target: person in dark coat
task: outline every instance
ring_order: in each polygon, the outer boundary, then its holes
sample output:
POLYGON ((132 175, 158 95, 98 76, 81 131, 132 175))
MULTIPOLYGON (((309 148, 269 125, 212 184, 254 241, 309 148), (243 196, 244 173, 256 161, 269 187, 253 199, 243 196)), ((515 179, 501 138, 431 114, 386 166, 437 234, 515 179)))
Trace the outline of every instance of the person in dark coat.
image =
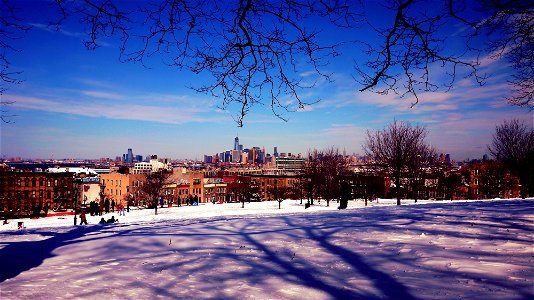
POLYGON ((83 224, 88 225, 87 218, 86 220, 86 215, 84 210, 82 210, 80 216, 80 224, 81 226, 83 224))
POLYGON ((118 222, 118 219, 114 219, 116 218, 113 216, 111 218, 107 220, 107 223, 113 223, 118 222))
POLYGON ((45 202, 44 209, 43 207, 45 217, 48 215, 49 205, 48 201, 46 204, 45 202))
POLYGON ((110 204, 109 199, 105 199, 104 206, 105 212, 108 213, 109 213, 110 204))

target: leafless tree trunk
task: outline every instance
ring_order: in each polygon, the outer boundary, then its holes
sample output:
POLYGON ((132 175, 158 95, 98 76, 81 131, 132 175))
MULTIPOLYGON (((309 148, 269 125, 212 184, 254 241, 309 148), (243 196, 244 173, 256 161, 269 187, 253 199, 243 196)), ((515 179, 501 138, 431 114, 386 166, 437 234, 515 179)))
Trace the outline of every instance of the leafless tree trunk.
POLYGON ((155 210, 155 214, 157 215, 158 200, 162 192, 163 187, 168 184, 168 180, 172 172, 164 171, 166 170, 162 170, 157 172, 153 172, 147 175, 146 180, 144 184, 141 189, 141 192, 153 203, 155 210))
POLYGON ((402 178, 409 174, 409 171, 420 167, 421 162, 426 161, 432 157, 434 152, 425 142, 427 132, 426 128, 418 125, 414 127, 410 123, 394 121, 382 130, 373 131, 368 131, 364 147, 365 154, 371 156, 375 163, 383 168, 385 172, 391 176, 395 185, 397 198, 397 205, 401 204, 401 196, 402 178), (419 161, 416 166, 415 161, 419 161))

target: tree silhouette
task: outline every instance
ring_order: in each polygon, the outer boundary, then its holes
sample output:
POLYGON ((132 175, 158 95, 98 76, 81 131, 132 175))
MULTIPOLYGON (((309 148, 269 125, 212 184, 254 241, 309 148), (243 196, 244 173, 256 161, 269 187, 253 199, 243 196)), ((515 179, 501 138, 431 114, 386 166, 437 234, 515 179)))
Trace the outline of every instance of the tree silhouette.
MULTIPOLYGON (((230 110, 240 127, 252 107, 259 105, 269 105, 275 116, 287 121, 286 112, 301 109, 320 100, 304 98, 303 93, 323 80, 329 81, 333 78, 326 68, 333 59, 345 51, 357 59, 355 79, 361 84, 360 92, 370 90, 381 94, 394 93, 404 96, 413 96, 413 104, 419 103, 421 93, 451 89, 459 77, 470 77, 480 84, 484 84, 487 74, 481 73, 487 57, 507 60, 512 68, 508 80, 512 88, 507 100, 511 103, 532 109, 534 88, 533 43, 534 14, 531 2, 518 0, 473 1, 459 0, 424 1, 402 0, 381 1, 376 5, 367 5, 361 1, 339 0, 236 0, 232 1, 166 0, 136 3, 112 0, 55 0, 54 5, 58 13, 48 24, 59 29, 69 18, 85 26, 86 38, 83 42, 88 49, 95 49, 109 38, 119 42, 120 61, 146 64, 149 57, 156 56, 170 66, 188 70, 209 79, 207 83, 190 87, 196 91, 215 97, 220 108, 230 110), (336 30, 337 35, 324 34, 330 30, 336 30), (363 54, 355 44, 364 46, 363 54), (382 10, 377 18, 376 9, 382 10)), ((28 29, 7 0, 2 0, 0 39, 2 50, 14 51, 9 42, 28 29)), ((2 83, 17 83, 16 72, 8 71, 9 61, 3 51, 0 55, 2 83)))
POLYGON ((489 151, 495 159, 503 163, 515 175, 519 176, 521 187, 521 196, 524 198, 532 194, 534 190, 534 130, 516 119, 505 121, 500 125, 496 126, 495 132, 493 136, 492 145, 487 147, 489 151))
POLYGON ((162 195, 162 191, 164 186, 169 183, 169 178, 172 172, 164 170, 159 170, 161 171, 151 173, 146 175, 146 179, 141 188, 141 193, 148 199, 149 203, 151 202, 155 209, 155 213, 157 216, 157 212, 158 200, 161 195, 162 195))
POLYGON ((401 186, 405 183, 402 179, 414 173, 414 169, 420 170, 424 166, 430 165, 435 158, 435 151, 424 141, 428 133, 426 128, 418 125, 414 126, 406 122, 399 122, 395 120, 382 130, 373 131, 367 131, 367 136, 363 147, 366 154, 372 158, 377 165, 382 167, 387 174, 392 178, 397 194, 397 205, 401 205, 401 186))

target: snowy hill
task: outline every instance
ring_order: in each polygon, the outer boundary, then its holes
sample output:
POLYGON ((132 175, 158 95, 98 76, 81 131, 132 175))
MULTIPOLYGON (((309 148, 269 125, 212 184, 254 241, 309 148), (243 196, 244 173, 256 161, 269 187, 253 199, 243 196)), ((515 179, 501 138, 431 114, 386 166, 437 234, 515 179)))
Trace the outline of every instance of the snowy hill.
POLYGON ((98 225, 99 217, 88 217, 89 225, 74 227, 72 216, 23 220, 27 228, 17 231, 14 220, 0 228, 0 299, 52 298, 109 299, 151 299, 155 297, 193 299, 488 299, 534 299, 534 200, 519 200, 448 202, 396 207, 386 200, 365 209, 360 202, 351 202, 347 211, 337 211, 335 201, 327 208, 324 202, 307 210, 297 201, 284 201, 280 211, 277 202, 246 203, 243 210, 240 203, 159 209, 157 217, 152 210, 133 210, 125 216, 119 216, 119 223, 98 225))

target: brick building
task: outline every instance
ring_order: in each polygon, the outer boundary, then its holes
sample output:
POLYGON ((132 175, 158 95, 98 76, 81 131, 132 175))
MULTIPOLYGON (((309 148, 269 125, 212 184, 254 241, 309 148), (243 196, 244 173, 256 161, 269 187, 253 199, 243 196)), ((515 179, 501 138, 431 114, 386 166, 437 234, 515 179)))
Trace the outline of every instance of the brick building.
POLYGON ((146 178, 144 174, 135 174, 114 172, 106 174, 100 174, 100 183, 103 187, 104 197, 114 201, 118 204, 122 203, 125 207, 127 204, 129 200, 131 205, 144 205, 144 198, 141 192, 141 189, 146 178))
POLYGON ((73 208, 73 200, 79 187, 74 180, 74 173, 67 172, 61 173, 33 172, 25 172, 5 171, 0 173, 0 213, 10 217, 20 217, 38 214, 46 205, 52 210, 65 210, 73 208))

